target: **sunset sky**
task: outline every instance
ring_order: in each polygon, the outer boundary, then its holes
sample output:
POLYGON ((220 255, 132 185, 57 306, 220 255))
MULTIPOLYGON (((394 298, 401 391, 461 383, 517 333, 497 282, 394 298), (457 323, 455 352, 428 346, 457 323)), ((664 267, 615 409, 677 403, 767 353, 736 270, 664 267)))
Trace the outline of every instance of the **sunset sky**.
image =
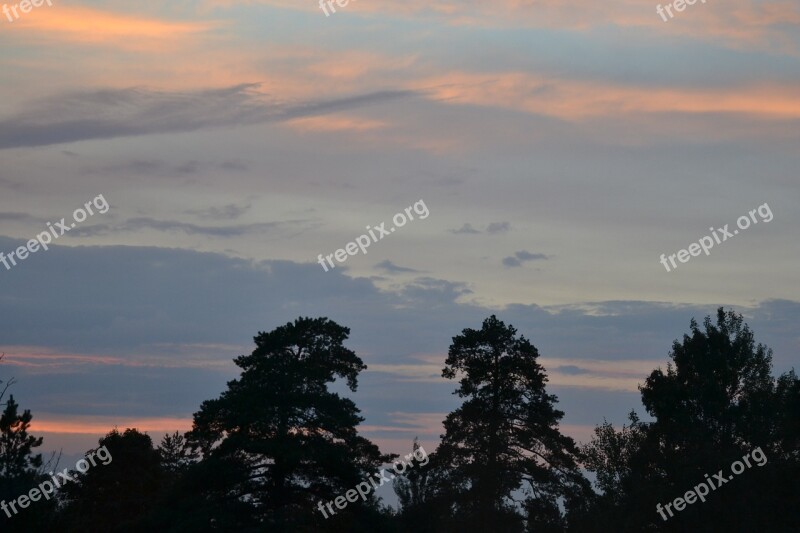
POLYGON ((355 0, 326 17, 315 0, 52 1, 10 20, 0 13, 0 251, 8 254, 100 194, 111 206, 10 269, 0 268, 0 380, 15 376, 14 398, 34 415, 33 433, 45 437, 44 451, 60 449, 74 458, 115 426, 144 429, 158 442, 166 431, 188 430, 201 401, 217 397, 238 373, 232 359, 253 349, 252 337, 302 316, 326 316, 351 329, 349 344, 368 366, 353 397, 366 419, 360 430, 388 452, 408 453, 416 435, 430 452, 436 446, 445 415, 459 405, 454 383, 439 377, 452 337, 494 313, 533 342, 550 377, 549 391, 559 396, 564 432, 584 442, 604 418, 619 424, 633 407, 643 414, 636 386, 656 367, 665 366, 672 341, 722 304, 743 314, 759 340, 773 348, 776 374, 795 366, 800 345, 799 223, 800 219, 800 5, 795 1, 707 0, 662 21, 654 1, 502 0, 355 0), (326 273, 317 262, 318 254, 328 255, 421 199, 431 211, 326 273), (658 262, 661 254, 672 254, 766 203, 774 215, 669 272, 658 262))

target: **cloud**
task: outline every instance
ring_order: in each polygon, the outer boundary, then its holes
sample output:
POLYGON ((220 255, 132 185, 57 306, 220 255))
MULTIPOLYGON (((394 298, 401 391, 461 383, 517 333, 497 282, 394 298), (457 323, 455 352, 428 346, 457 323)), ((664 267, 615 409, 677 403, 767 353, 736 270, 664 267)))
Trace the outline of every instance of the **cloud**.
POLYGON ((490 234, 504 233, 510 230, 510 222, 497 222, 495 223, 490 223, 487 227, 486 231, 490 234))
POLYGON ((632 115, 679 113, 689 116, 698 115, 736 114, 766 120, 784 120, 800 118, 799 89, 795 83, 757 82, 745 82, 718 87, 686 87, 665 85, 657 87, 613 81, 575 79, 520 71, 492 72, 471 72, 449 71, 428 78, 415 80, 409 85, 425 89, 425 97, 450 105, 466 105, 507 109, 569 121, 585 121, 601 117, 632 115))
POLYGON ((230 237, 262 232, 273 232, 277 230, 303 231, 313 224, 307 220, 296 220, 262 223, 243 224, 226 226, 215 226, 201 225, 171 220, 160 220, 147 217, 139 217, 130 219, 118 225, 101 224, 76 228, 70 231, 69 235, 85 237, 97 235, 103 235, 116 232, 134 232, 149 229, 166 232, 173 231, 179 231, 189 235, 204 235, 214 237, 230 237))
MULTIPOLYGON (((511 228, 510 222, 495 222, 488 224, 485 228, 485 232, 492 235, 508 232, 511 228)), ((484 230, 475 229, 471 224, 465 223, 462 227, 456 230, 447 230, 451 233, 456 234, 481 234, 484 230)))
MULTIPOLYGON (((656 368, 665 365, 665 361, 652 361, 648 360, 636 361, 628 360, 620 361, 589 360, 550 358, 539 358, 548 375, 548 382, 553 386, 626 392, 636 392, 640 383, 656 368)), ((425 383, 444 383, 449 381, 441 376, 442 363, 422 362, 424 363, 388 364, 371 365, 367 371, 394 375, 399 381, 425 383)))
POLYGON ((465 223, 462 227, 456 230, 449 230, 450 233, 457 234, 480 234, 480 231, 473 228, 469 223, 465 223))
POLYGON ((135 159, 126 162, 108 165, 87 171, 87 173, 96 174, 122 173, 127 174, 131 173, 143 175, 178 175, 197 174, 202 171, 209 170, 221 170, 239 172, 249 169, 245 164, 234 161, 225 161, 220 163, 191 160, 178 164, 171 164, 159 159, 135 159))
POLYGON ((73 43, 114 47, 126 50, 158 52, 163 51, 165 47, 174 47, 183 42, 189 42, 192 38, 218 27, 219 23, 201 22, 177 22, 98 10, 86 7, 60 4, 48 9, 38 9, 35 13, 15 20, 13 25, 7 25, 7 31, 17 31, 17 38, 45 39, 59 43, 73 43))
POLYGON ((507 257, 502 260, 502 263, 509 268, 521 266, 525 261, 546 260, 549 258, 545 254, 537 253, 531 253, 523 250, 516 252, 514 256, 507 257))
POLYGON ((0 221, 6 221, 29 222, 37 222, 35 223, 43 222, 43 219, 38 218, 33 216, 26 213, 16 212, 0 212, 0 221))
POLYGON ((185 213, 195 215, 203 219, 220 220, 231 220, 238 219, 253 206, 249 203, 241 205, 230 204, 220 207, 216 207, 214 206, 202 209, 184 211, 185 213))
MULTIPOLYGON (((676 24, 667 24, 652 10, 642 9, 641 3, 636 0, 621 0, 611 3, 587 3, 580 0, 501 0, 489 3, 478 0, 408 0, 399 4, 388 0, 375 0, 363 3, 352 3, 348 8, 350 14, 362 13, 375 16, 409 17, 415 19, 442 20, 451 25, 465 28, 542 28, 584 33, 597 29, 611 27, 638 33, 644 30, 650 34, 658 34, 672 38, 676 36, 701 40, 718 42, 732 48, 756 47, 768 50, 778 45, 796 52, 797 36, 793 30, 800 24, 800 11, 795 3, 787 0, 730 0, 725 10, 713 9, 699 4, 676 24)), ((253 0, 262 4, 311 11, 316 7, 289 0, 253 0)), ((216 4, 231 5, 231 0, 208 0, 216 4)))
POLYGON ((584 374, 588 373, 588 370, 579 367, 574 365, 566 365, 560 366, 554 368, 553 370, 566 374, 573 375, 577 375, 584 374))
POLYGON ((320 116, 299 118, 290 120, 286 124, 291 127, 303 131, 333 132, 344 131, 362 132, 386 128, 388 126, 387 122, 334 115, 320 116))
POLYGON ((428 277, 420 277, 403 286, 400 296, 408 303, 413 303, 416 305, 428 305, 438 307, 454 301, 473 292, 466 283, 456 282, 428 277))
POLYGON ((388 272, 393 273, 417 273, 422 272, 411 268, 397 266, 389 260, 386 260, 382 262, 375 265, 376 268, 380 268, 388 272))
POLYGON ((142 432, 171 432, 177 430, 184 432, 192 429, 192 418, 188 416, 184 418, 171 418, 167 417, 143 419, 139 418, 103 416, 61 416, 44 413, 35 416, 30 426, 30 432, 35 433, 45 432, 50 433, 83 434, 105 434, 115 427, 126 428, 135 428, 142 432))
POLYGON ((515 253, 516 258, 523 261, 540 260, 545 260, 549 258, 545 254, 537 253, 532 253, 525 251, 519 251, 515 253))
MULTIPOLYGON (((100 90, 88 92, 76 92, 54 96, 46 100, 32 103, 28 108, 13 116, 0 120, 0 149, 41 146, 95 139, 102 139, 162 133, 186 132, 216 127, 286 121, 301 117, 311 117, 417 95, 415 91, 383 91, 329 100, 302 102, 291 105, 272 101, 264 94, 257 91, 258 83, 244 83, 230 87, 189 92, 161 92, 138 88, 100 90)), ((183 167, 183 172, 192 172, 192 164, 183 167)))

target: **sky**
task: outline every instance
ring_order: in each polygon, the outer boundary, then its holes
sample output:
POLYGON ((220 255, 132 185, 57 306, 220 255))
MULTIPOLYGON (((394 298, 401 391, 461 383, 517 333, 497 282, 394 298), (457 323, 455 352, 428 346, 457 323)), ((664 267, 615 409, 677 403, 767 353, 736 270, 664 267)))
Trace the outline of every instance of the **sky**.
POLYGON ((112 428, 137 427, 159 441, 163 433, 188 430, 202 400, 216 398, 238 374, 232 358, 253 351, 252 337, 303 316, 327 317, 352 330, 348 344, 368 366, 353 397, 366 419, 359 429, 386 452, 408 454, 415 435, 429 452, 437 445, 445 415, 459 405, 455 383, 440 377, 451 339, 494 313, 536 345, 564 415, 562 430, 583 443, 604 419, 620 425, 632 408, 643 414, 637 388, 652 370, 665 367, 672 342, 721 305, 743 314, 759 340, 774 349, 775 374, 794 368, 800 346, 798 262, 800 99, 800 7, 795 1, 699 1, 664 21, 649 0, 352 1, 327 15, 314 0, 193 0, 142 2, 52 0, 27 11, 0 15, 0 252, 8 254, 53 227, 53 242, 0 272, 0 379, 17 378, 10 392, 34 417, 31 431, 46 438, 43 448, 75 459, 112 428), (332 268, 317 261, 400 214, 408 208, 414 219, 332 268), (713 244, 708 254, 678 254, 704 238, 713 244), (94 200, 94 213, 72 226, 75 212, 94 200))

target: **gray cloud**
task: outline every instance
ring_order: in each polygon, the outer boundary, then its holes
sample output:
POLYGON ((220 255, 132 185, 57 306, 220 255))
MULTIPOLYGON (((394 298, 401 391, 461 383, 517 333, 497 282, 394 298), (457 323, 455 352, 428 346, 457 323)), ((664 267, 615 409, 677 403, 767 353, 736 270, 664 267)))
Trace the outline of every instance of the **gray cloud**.
POLYGON ((547 260, 549 256, 539 253, 531 253, 523 250, 516 252, 514 256, 510 256, 503 259, 502 263, 509 268, 521 266, 525 261, 543 260, 547 260))
POLYGON ((43 222, 43 219, 38 218, 28 214, 19 212, 0 212, 0 221, 9 221, 32 222, 43 222))
POLYGON ((525 251, 519 251, 515 253, 516 258, 523 261, 540 260, 545 260, 549 258, 546 255, 541 253, 532 253, 525 251))
MULTIPOLYGON (((0 120, 0 149, 41 146, 95 139, 107 139, 119 137, 163 133, 185 132, 214 127, 252 124, 325 114, 417 95, 414 91, 383 91, 332 100, 287 104, 270 101, 266 95, 258 91, 259 83, 247 83, 226 88, 187 92, 162 92, 139 88, 109 89, 86 92, 75 92, 54 96, 46 100, 32 103, 29 108, 13 116, 0 120)), ((189 164, 185 170, 193 170, 189 164)))
MULTIPOLYGON (((511 229, 510 222, 494 222, 496 223, 491 223, 485 228, 485 232, 492 235, 508 232, 511 229)), ((454 230, 447 230, 451 233, 456 234, 480 234, 484 231, 476 229, 469 223, 465 223, 461 228, 454 230)))
POLYGON ((195 215, 202 219, 223 220, 231 220, 238 219, 253 206, 249 203, 242 205, 230 204, 220 207, 216 207, 214 206, 202 209, 184 211, 185 213, 195 215))
POLYGON ((431 306, 440 308, 452 302, 463 296, 469 295, 473 292, 466 283, 456 282, 428 277, 419 277, 404 286, 399 295, 408 303, 414 303, 419 306, 431 306))
POLYGON ((590 372, 589 371, 580 367, 572 365, 565 365, 559 366, 554 368, 553 370, 558 371, 565 374, 574 375, 586 374, 590 372))
POLYGON ((491 234, 504 233, 510 230, 510 222, 497 222, 495 223, 490 223, 487 227, 487 232, 491 234))
POLYGON ((417 273, 422 272, 415 269, 398 266, 388 260, 386 260, 375 265, 376 268, 380 268, 388 272, 393 273, 417 273))
POLYGON ((160 220, 147 217, 140 217, 130 219, 118 225, 100 224, 80 227, 72 230, 68 235, 86 237, 96 235, 103 235, 116 232, 133 232, 148 229, 160 231, 179 231, 191 235, 203 235, 215 237, 230 237, 265 231, 286 230, 301 231, 309 228, 313 223, 307 220, 296 220, 233 225, 229 226, 216 226, 200 225, 170 220, 160 220))
POLYGON ((239 172, 243 172, 249 169, 249 166, 244 163, 237 161, 224 161, 219 165, 221 169, 231 171, 239 172))
POLYGON ((480 231, 473 228, 469 223, 465 223, 461 228, 454 230, 448 230, 454 234, 480 234, 480 231))
POLYGON ((131 173, 145 175, 192 175, 204 171, 223 170, 227 172, 241 172, 247 170, 248 166, 240 162, 235 161, 211 162, 203 162, 195 160, 186 161, 179 164, 173 164, 157 159, 137 159, 122 163, 103 166, 99 168, 86 170, 90 174, 101 174, 120 173, 127 174, 131 173))

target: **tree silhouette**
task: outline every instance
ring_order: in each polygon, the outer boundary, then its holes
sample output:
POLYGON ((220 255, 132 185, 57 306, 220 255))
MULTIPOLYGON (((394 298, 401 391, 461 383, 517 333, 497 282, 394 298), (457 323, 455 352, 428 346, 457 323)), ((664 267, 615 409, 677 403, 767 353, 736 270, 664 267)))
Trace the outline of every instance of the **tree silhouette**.
POLYGON ((150 437, 134 429, 127 429, 122 433, 115 429, 98 441, 98 448, 88 451, 85 457, 94 456, 87 464, 79 466, 86 472, 71 471, 70 475, 76 480, 63 485, 64 510, 61 522, 67 531, 82 532, 113 532, 142 531, 141 520, 151 512, 160 494, 163 478, 159 454, 154 448, 150 437))
POLYGON ((184 436, 177 431, 172 434, 165 434, 160 444, 157 449, 161 462, 162 467, 167 474, 173 477, 177 477, 181 474, 185 473, 196 460, 196 456, 192 453, 184 436))
POLYGON ((454 505, 454 525, 481 531, 521 531, 526 527, 552 527, 554 515, 561 522, 558 500, 563 497, 576 498, 587 489, 587 483, 579 472, 575 458, 578 451, 573 440, 561 434, 557 426, 564 413, 555 409, 556 397, 545 392, 547 379, 544 369, 537 363, 538 351, 526 338, 517 336, 514 328, 492 316, 485 320, 481 330, 466 329, 453 339, 442 375, 448 379, 460 378, 456 394, 466 399, 462 406, 447 416, 442 443, 437 451, 441 463, 449 467, 449 496, 454 505))
POLYGON ((20 415, 18 411, 19 407, 12 394, 6 403, 5 408, 0 416, 0 478, 4 480, 11 480, 26 479, 39 474, 43 463, 42 454, 33 454, 33 449, 42 446, 43 437, 38 438, 28 434, 28 430, 33 417, 30 410, 26 410, 20 415))
POLYGON ((228 383, 228 389, 217 399, 204 402, 195 417, 193 430, 188 434, 190 444, 202 453, 203 459, 194 474, 211 482, 205 496, 210 519, 240 528, 259 528, 274 531, 294 531, 360 527, 359 523, 374 515, 375 501, 349 503, 344 510, 324 506, 375 472, 391 456, 382 456, 375 445, 357 434, 356 427, 363 419, 354 403, 328 388, 339 377, 352 392, 356 390, 358 373, 366 368, 361 359, 343 344, 350 330, 324 318, 299 318, 268 333, 262 332, 255 338, 256 347, 252 354, 238 357, 235 362, 242 370, 241 377, 228 383), (251 519, 246 523, 241 520, 242 511, 251 519))
MULTIPOLYGON (((52 464, 53 458, 45 462, 42 455, 34 452, 34 448, 40 447, 44 441, 42 437, 34 437, 28 433, 33 416, 28 409, 19 414, 19 406, 12 395, 3 403, 5 395, 10 387, 16 383, 15 378, 10 378, 0 391, 0 405, 4 406, 0 419, 0 501, 9 503, 26 494, 47 476, 43 476, 43 470, 52 464)), ((43 501, 31 502, 36 504, 36 510, 14 506, 0 513, 0 530, 10 532, 48 529, 56 503, 48 499, 43 501)))
MULTIPOLYGON (((630 531, 634 524, 642 523, 642 510, 635 507, 640 489, 641 480, 636 477, 645 469, 636 463, 642 459, 642 451, 647 434, 648 424, 641 422, 635 411, 631 411, 628 416, 631 425, 623 425, 621 431, 616 431, 608 421, 595 428, 591 442, 581 447, 583 465, 588 471, 596 473, 595 483, 602 493, 593 496, 583 508, 573 510, 570 517, 574 527, 580 531, 599 530, 612 524, 621 531, 630 531)), ((643 513, 649 517, 649 512, 643 513)))
MULTIPOLYGON (((427 464, 415 464, 413 468, 407 469, 398 475, 393 484, 399 503, 399 512, 397 518, 397 524, 401 531, 413 531, 419 533, 435 533, 441 529, 442 518, 450 514, 449 503, 443 498, 448 479, 446 469, 440 465, 438 454, 430 453, 427 464)), ((413 453, 421 447, 415 437, 412 446, 413 453)))
MULTIPOLYGON (((0 512, 1 531, 140 532, 186 533, 200 531, 275 532, 521 532, 762 531, 800 531, 800 382, 794 370, 773 378, 770 349, 758 343, 740 315, 719 308, 715 323, 707 316, 701 327, 692 319, 689 333, 673 343, 667 368, 653 370, 640 387, 643 406, 652 419, 644 421, 633 411, 619 431, 606 421, 596 428, 591 442, 579 448, 558 430, 563 413, 556 408, 557 397, 546 392, 547 376, 533 344, 494 316, 485 319, 480 330, 466 329, 452 340, 442 375, 457 382, 462 405, 446 417, 440 448, 393 479, 400 506, 396 514, 382 507, 374 492, 354 500, 344 497, 396 456, 383 454, 355 430, 362 419, 354 402, 339 395, 335 388, 356 390, 358 374, 367 367, 345 344, 350 330, 324 318, 301 318, 256 337, 253 353, 234 359, 242 372, 217 399, 202 402, 190 433, 165 435, 158 448, 139 430, 110 431, 87 456, 101 461, 73 475, 54 497, 10 518, 0 512), (664 519, 655 506, 672 502, 712 474, 722 472, 757 448, 764 458, 698 502, 664 519), (579 464, 594 475, 595 494, 579 469, 579 464)), ((27 433, 33 416, 9 396, 0 415, 0 496, 9 503, 51 477, 43 475, 50 465, 33 452, 43 441, 27 433)), ((3 401, 11 379, 0 392, 3 401)))
POLYGON ((721 531, 788 530, 789 525, 800 526, 796 504, 798 463, 798 395, 800 384, 792 371, 775 380, 771 375, 771 350, 755 341, 752 333, 740 315, 719 308, 715 324, 706 316, 702 330, 693 319, 690 324, 691 335, 684 335, 682 342, 674 341, 666 371, 655 369, 640 388, 644 407, 655 420, 646 424, 637 423, 617 436, 608 427, 598 428, 595 439, 587 449, 590 459, 586 465, 598 474, 598 483, 607 494, 598 500, 599 510, 590 520, 598 532, 612 524, 621 531, 640 531, 644 529, 721 531), (656 505, 670 502, 720 470, 729 471, 730 464, 759 447, 769 459, 765 466, 747 469, 736 482, 731 481, 710 495, 704 503, 692 505, 666 520, 656 513, 656 505), (608 523, 600 523, 599 516, 607 517, 608 523))

